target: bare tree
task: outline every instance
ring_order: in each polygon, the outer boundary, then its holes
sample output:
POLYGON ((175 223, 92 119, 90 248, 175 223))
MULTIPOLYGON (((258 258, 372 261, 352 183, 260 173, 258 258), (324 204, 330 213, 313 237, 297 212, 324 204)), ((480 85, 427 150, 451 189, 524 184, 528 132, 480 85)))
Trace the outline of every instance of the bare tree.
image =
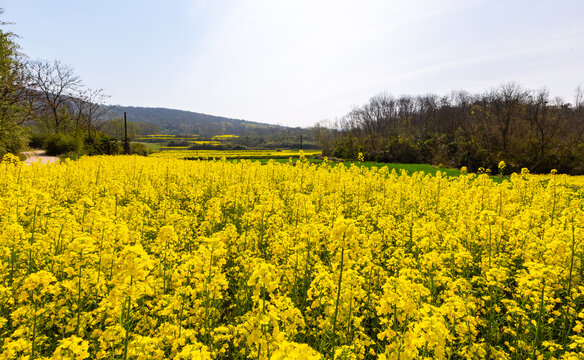
POLYGON ((102 89, 95 90, 91 89, 86 89, 78 92, 71 102, 72 112, 75 131, 83 129, 87 131, 88 137, 91 137, 91 132, 98 129, 100 123, 108 112, 108 108, 104 104, 108 96, 104 94, 102 89))
POLYGON ((32 86, 38 93, 37 102, 45 116, 48 126, 53 129, 55 133, 65 130, 69 116, 67 109, 67 103, 77 96, 81 85, 81 81, 70 66, 63 64, 59 61, 50 62, 45 60, 36 60, 29 62, 27 67, 29 75, 32 81, 32 86))
POLYGON ((369 106, 369 112, 375 117, 375 133, 384 136, 389 135, 396 131, 397 119, 397 105, 394 97, 386 93, 381 93, 370 99, 369 106))
POLYGON ((412 127, 412 121, 415 110, 415 105, 414 98, 410 96, 406 95, 401 95, 397 100, 398 107, 399 125, 399 132, 400 136, 406 137, 411 133, 412 127))
POLYGON ((575 91, 575 97, 574 108, 577 110, 583 109, 584 107, 584 88, 581 87, 583 86, 578 86, 575 91))
POLYGON ((437 105, 437 117, 431 130, 435 133, 446 133, 453 134, 458 133, 468 139, 472 137, 478 138, 476 130, 476 125, 473 121, 474 114, 473 111, 473 106, 478 101, 476 97, 464 91, 460 90, 458 91, 453 91, 448 95, 442 97, 437 105))
POLYGON ((338 130, 336 127, 337 125, 329 120, 322 120, 314 125, 312 129, 315 140, 322 150, 324 155, 331 155, 334 148, 334 142, 338 134, 338 130))
POLYGON ((501 145, 501 149, 505 153, 507 153, 509 149, 510 140, 513 134, 514 128, 518 119, 518 113, 520 112, 522 104, 526 94, 524 90, 516 83, 508 83, 502 85, 497 89, 489 94, 490 109, 497 130, 499 134, 501 145))
MULTIPOLYGON (((556 100, 556 107, 562 110, 560 114, 563 116, 568 118, 566 126, 563 132, 566 135, 562 138, 569 154, 579 148, 582 149, 582 145, 584 142, 584 90, 581 86, 577 86, 575 93, 575 102, 570 112, 566 109, 570 106, 567 104, 563 104, 556 100)), ((583 154, 579 155, 581 159, 583 154)))
POLYGON ((356 107, 348 114, 343 119, 342 125, 343 129, 361 138, 361 141, 366 142, 374 151, 383 144, 384 138, 398 134, 399 118, 399 106, 394 97, 385 93, 381 93, 369 99, 368 103, 360 107, 356 107))
POLYGON ((558 118, 556 114, 553 114, 552 110, 549 106, 549 92, 545 89, 543 89, 529 95, 526 102, 526 114, 530 124, 532 132, 535 133, 540 161, 544 161, 546 154, 546 150, 553 136, 558 129, 558 118))
POLYGON ((416 113, 414 117, 414 129, 417 129, 422 136, 426 136, 430 131, 434 129, 438 108, 438 96, 431 94, 416 97, 415 101, 416 103, 416 113))

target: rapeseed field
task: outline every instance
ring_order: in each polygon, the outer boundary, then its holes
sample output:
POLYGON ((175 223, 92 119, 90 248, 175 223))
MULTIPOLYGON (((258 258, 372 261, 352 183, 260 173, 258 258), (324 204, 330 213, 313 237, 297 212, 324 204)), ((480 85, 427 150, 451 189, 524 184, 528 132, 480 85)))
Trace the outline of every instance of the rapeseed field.
POLYGON ((0 163, 0 359, 552 359, 581 359, 584 355, 584 258, 583 237, 584 179, 562 175, 513 175, 501 182, 493 182, 488 175, 463 174, 459 177, 398 173, 381 168, 319 164, 236 161, 195 161, 127 156, 101 156, 54 164, 27 166, 17 161, 0 163))
POLYGON ((152 157, 183 159, 194 160, 199 159, 203 160, 214 159, 220 159, 224 157, 228 159, 255 159, 284 158, 295 158, 318 155, 322 154, 320 150, 236 150, 192 150, 175 148, 164 148, 164 151, 157 152, 150 155, 152 157))

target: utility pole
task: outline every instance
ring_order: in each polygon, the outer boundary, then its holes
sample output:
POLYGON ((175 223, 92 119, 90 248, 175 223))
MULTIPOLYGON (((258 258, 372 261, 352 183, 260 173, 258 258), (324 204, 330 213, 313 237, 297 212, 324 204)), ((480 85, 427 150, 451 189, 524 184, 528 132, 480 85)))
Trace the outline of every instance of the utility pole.
POLYGON ((124 152, 126 154, 130 154, 130 149, 127 132, 127 123, 126 112, 124 112, 124 152))
POLYGON ((303 147, 303 136, 301 133, 300 138, 300 148, 302 151, 303 147))

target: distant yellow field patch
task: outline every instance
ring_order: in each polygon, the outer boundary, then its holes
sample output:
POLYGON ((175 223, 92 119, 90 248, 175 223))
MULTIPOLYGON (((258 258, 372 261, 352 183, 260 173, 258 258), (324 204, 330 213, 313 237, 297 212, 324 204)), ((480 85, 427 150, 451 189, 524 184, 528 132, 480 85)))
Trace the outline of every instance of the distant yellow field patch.
POLYGON ((186 141, 195 140, 199 138, 199 135, 183 136, 168 135, 158 134, 154 134, 152 135, 146 135, 134 138, 137 140, 145 140, 166 141, 186 141))
POLYGON ((218 145, 222 144, 218 141, 206 141, 200 140, 202 141, 189 141, 194 144, 207 145, 218 145))
POLYGON ((237 138, 240 136, 238 135, 233 135, 228 134, 224 135, 216 135, 212 137, 212 139, 221 140, 228 139, 237 138))
MULTIPOLYGON (((250 159, 255 158, 272 158, 276 157, 281 158, 296 157, 300 157, 301 151, 299 150, 185 150, 182 149, 178 150, 167 150, 149 155, 153 157, 157 157, 181 159, 188 158, 198 158, 205 159, 226 157, 224 158, 246 158, 250 159)), ((321 154, 321 150, 305 150, 301 153, 303 154, 308 157, 321 154)))

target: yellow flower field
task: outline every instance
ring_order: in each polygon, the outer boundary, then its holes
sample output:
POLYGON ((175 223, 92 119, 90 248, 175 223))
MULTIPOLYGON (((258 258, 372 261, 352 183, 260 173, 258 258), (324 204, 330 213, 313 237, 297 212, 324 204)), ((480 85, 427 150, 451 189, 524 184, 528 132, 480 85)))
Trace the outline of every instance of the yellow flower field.
POLYGON ((303 156, 312 156, 321 154, 321 150, 238 150, 191 150, 181 149, 173 150, 166 147, 164 151, 154 153, 149 156, 154 157, 181 159, 219 159, 223 157, 230 159, 237 159, 244 158, 248 159, 271 158, 287 158, 291 157, 296 158, 303 156))
POLYGON ((398 174, 382 169, 308 164, 300 161, 295 164, 184 160, 127 156, 103 156, 45 165, 0 162, 0 359, 480 359, 581 359, 584 355, 584 257, 583 238, 584 180, 557 175, 550 176, 513 175, 510 180, 495 184, 487 175, 468 174, 456 177, 398 174))

